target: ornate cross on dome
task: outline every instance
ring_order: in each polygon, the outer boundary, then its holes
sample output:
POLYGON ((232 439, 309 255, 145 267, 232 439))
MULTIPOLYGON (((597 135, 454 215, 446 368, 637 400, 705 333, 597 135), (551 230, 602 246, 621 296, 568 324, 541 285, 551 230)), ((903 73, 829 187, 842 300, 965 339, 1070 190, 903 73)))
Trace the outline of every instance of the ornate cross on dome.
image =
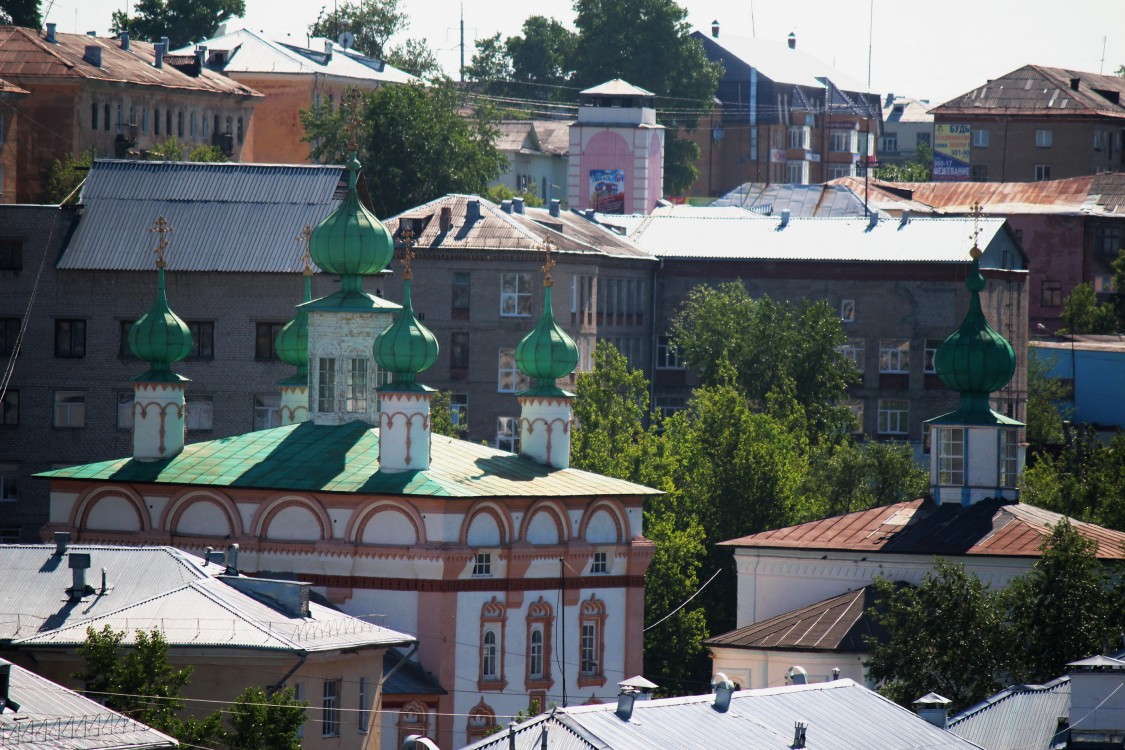
POLYGON ((362 95, 357 87, 347 89, 341 98, 341 106, 345 113, 345 119, 349 136, 349 146, 352 151, 358 151, 359 130, 361 125, 360 108, 362 101, 362 95))
POLYGON ((297 236, 296 240, 303 243, 304 247, 303 255, 302 259, 304 263, 304 273, 307 275, 312 273, 312 266, 309 245, 311 240, 312 230, 311 225, 306 225, 297 236))
POLYGON ((159 239, 157 245, 154 249, 157 258, 156 267, 163 268, 167 265, 164 256, 165 251, 169 244, 166 235, 170 235, 174 230, 171 224, 167 221, 163 215, 159 215, 155 221, 154 225, 148 231, 159 234, 159 239))
POLYGON ((974 227, 972 233, 973 241, 973 245, 970 251, 970 255, 974 260, 978 258, 982 255, 978 242, 982 230, 979 225, 979 221, 983 213, 983 205, 978 201, 975 200, 970 206, 970 214, 973 218, 973 223, 974 227))
POLYGON ((412 279, 412 272, 411 265, 415 255, 413 247, 413 234, 412 230, 408 228, 404 228, 401 232, 401 236, 403 244, 403 252, 401 260, 403 271, 403 279, 406 280, 412 279))
POLYGON ((553 282, 552 278, 551 269, 557 264, 552 255, 552 251, 557 250, 557 246, 549 236, 542 244, 545 254, 545 262, 541 269, 544 274, 544 286, 552 286, 553 282))

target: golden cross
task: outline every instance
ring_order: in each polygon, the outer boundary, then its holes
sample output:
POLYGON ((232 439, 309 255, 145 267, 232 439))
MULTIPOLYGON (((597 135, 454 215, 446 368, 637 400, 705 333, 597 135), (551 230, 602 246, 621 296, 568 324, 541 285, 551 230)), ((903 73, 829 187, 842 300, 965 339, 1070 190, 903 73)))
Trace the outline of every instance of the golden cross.
POLYGON ((982 255, 978 242, 982 230, 978 224, 983 212, 983 206, 977 199, 970 206, 970 213, 973 218, 973 230, 972 234, 973 240, 973 244, 969 254, 974 260, 978 258, 982 255))
POLYGON ((155 221, 154 225, 148 230, 159 235, 159 239, 156 247, 154 251, 157 257, 156 267, 160 268, 165 268, 166 263, 164 255, 169 243, 165 235, 171 235, 174 230, 171 224, 167 221, 163 215, 159 215, 155 221))
POLYGON ((551 269, 556 265, 556 261, 552 258, 552 251, 557 250, 557 246, 551 238, 547 237, 542 246, 545 252, 545 262, 541 269, 544 274, 544 286, 551 286, 553 283, 551 269))
POLYGON ((360 107, 363 96, 357 87, 348 88, 341 98, 341 106, 345 113, 345 120, 349 134, 349 146, 352 151, 358 151, 359 132, 361 125, 360 107))
POLYGON ((304 264, 304 272, 311 275, 311 256, 309 246, 311 240, 312 230, 311 225, 306 225, 297 236, 296 240, 304 244, 303 260, 304 264))
POLYGON ((406 280, 412 279, 412 272, 411 265, 415 255, 413 248, 413 231, 409 228, 404 228, 401 232, 401 236, 404 247, 401 261, 403 268, 403 279, 406 280))

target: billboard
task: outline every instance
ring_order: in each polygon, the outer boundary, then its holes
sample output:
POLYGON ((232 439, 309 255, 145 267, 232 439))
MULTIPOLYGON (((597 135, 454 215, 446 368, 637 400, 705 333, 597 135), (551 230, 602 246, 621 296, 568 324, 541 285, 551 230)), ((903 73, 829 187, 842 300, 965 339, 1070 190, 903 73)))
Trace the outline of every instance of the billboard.
POLYGON ((933 158, 932 181, 969 181, 970 175, 971 126, 967 124, 942 124, 935 124, 933 147, 933 158))
POLYGON ((589 174, 590 184, 590 204, 598 213, 625 214, 625 170, 610 170, 590 170, 589 174))

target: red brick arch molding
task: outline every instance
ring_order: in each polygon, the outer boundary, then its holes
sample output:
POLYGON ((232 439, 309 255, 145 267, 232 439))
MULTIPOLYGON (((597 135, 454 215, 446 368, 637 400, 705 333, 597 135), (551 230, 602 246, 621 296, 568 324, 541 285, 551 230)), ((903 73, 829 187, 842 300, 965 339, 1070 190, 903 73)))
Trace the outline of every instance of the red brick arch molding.
POLYGON ((114 497, 123 499, 133 508, 138 520, 139 531, 146 532, 153 530, 152 521, 144 498, 132 488, 124 485, 113 485, 107 486, 101 485, 85 491, 80 495, 71 512, 70 523, 74 528, 85 530, 88 526, 88 520, 91 512, 98 502, 108 497, 114 497))
POLYGON ((599 511, 606 511, 615 524, 616 530, 616 543, 621 543, 628 540, 627 530, 629 525, 620 508, 609 500, 599 499, 591 503, 584 512, 579 527, 579 536, 582 540, 586 538, 589 522, 599 511))
POLYGON ((416 536, 416 544, 425 544, 427 540, 424 521, 417 509, 411 504, 385 499, 376 499, 363 504, 350 516, 345 531, 345 539, 355 544, 361 544, 367 524, 377 515, 384 512, 396 512, 407 518, 414 528, 416 536))
POLYGON ((560 502, 549 500, 541 500, 532 505, 530 509, 524 514, 519 532, 519 539, 527 541, 527 536, 532 521, 537 514, 544 513, 554 521, 558 530, 558 543, 563 544, 569 541, 570 537, 569 518, 565 508, 560 502))
MULTIPOLYGON (((332 539, 332 523, 323 505, 313 498, 305 496, 286 494, 268 500, 258 507, 251 522, 251 528, 254 535, 259 539, 268 539, 269 526, 280 512, 291 507, 299 507, 308 510, 317 521, 320 531, 319 539, 302 541, 323 541, 332 539)), ((294 540, 276 540, 280 541, 296 541, 294 540)))
POLYGON ((507 510, 494 501, 479 501, 471 507, 463 520, 459 538, 461 544, 468 545, 468 533, 472 523, 478 515, 483 514, 491 516, 497 524, 500 535, 499 545, 505 545, 511 543, 513 536, 512 520, 507 510))
POLYGON ((224 536, 229 535, 235 538, 242 537, 244 533, 240 515, 234 502, 228 495, 217 490, 190 488, 174 495, 166 507, 159 521, 159 529, 179 536, 177 527, 184 513, 192 506, 199 503, 209 503, 218 507, 226 518, 229 529, 225 533, 214 534, 214 536, 224 536))

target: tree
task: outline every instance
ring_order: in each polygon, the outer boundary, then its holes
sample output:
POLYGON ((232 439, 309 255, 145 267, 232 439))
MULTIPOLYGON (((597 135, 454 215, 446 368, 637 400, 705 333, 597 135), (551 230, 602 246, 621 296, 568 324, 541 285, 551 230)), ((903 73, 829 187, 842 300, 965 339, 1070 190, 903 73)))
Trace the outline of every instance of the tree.
POLYGON ((354 35, 353 49, 367 56, 383 58, 386 44, 390 37, 408 27, 409 21, 407 13, 399 8, 399 0, 357 0, 339 4, 333 12, 326 12, 326 6, 309 29, 309 35, 336 40, 341 33, 347 31, 354 35))
POLYGON ((572 100, 573 96, 562 88, 568 85, 573 72, 573 62, 578 40, 578 36, 556 20, 538 15, 533 15, 525 20, 522 29, 522 36, 507 37, 504 46, 510 63, 511 77, 514 81, 528 85, 520 88, 520 95, 527 98, 572 100))
POLYGON ((250 686, 237 697, 227 718, 230 728, 226 744, 233 750, 301 750, 301 741, 297 734, 306 719, 305 710, 308 702, 296 700, 294 688, 289 688, 268 694, 260 688, 250 686))
POLYGON ((1118 434, 1107 445, 1099 440, 1092 430, 1081 425, 1069 427, 1066 446, 1057 456, 1044 453, 1038 455, 1035 464, 1024 472, 1021 483, 1021 500, 1025 503, 1117 530, 1125 530, 1125 435, 1118 434))
POLYGON ((476 51, 463 71, 466 79, 480 84, 484 92, 491 95, 507 95, 510 87, 509 80, 512 74, 511 61, 506 47, 501 39, 501 34, 498 32, 492 36, 475 41, 476 51))
POLYGON ((71 154, 67 154, 53 162, 48 177, 45 195, 45 202, 52 204, 65 202, 70 203, 77 203, 77 190, 88 174, 93 162, 95 154, 94 150, 71 154))
POLYGON ((1115 293, 1115 299, 1116 331, 1125 333, 1125 248, 1122 248, 1111 265, 1113 272, 1113 286, 1115 293))
POLYGON ((1002 609, 995 594, 988 591, 976 576, 965 571, 964 566, 939 559, 918 587, 895 583, 881 578, 874 582, 878 602, 867 613, 886 633, 885 641, 870 637, 871 656, 866 663, 871 678, 881 683, 879 692, 903 706, 932 691, 951 699, 953 711, 959 711, 990 695, 1003 685, 997 677, 1004 658, 1002 609))
POLYGON ((505 200, 509 200, 519 197, 523 199, 527 207, 540 207, 544 205, 543 199, 539 197, 533 185, 529 185, 529 189, 517 193, 507 186, 502 184, 496 184, 488 187, 483 196, 491 202, 498 204, 505 200))
POLYGON ((1067 295, 1063 305, 1064 309, 1061 318, 1065 326, 1065 332, 1072 334, 1104 334, 1113 333, 1116 322, 1115 311, 1111 305, 1098 302, 1095 292, 1089 283, 1080 283, 1067 295))
POLYGON ((914 460, 912 451, 907 443, 873 442, 858 444, 852 440, 834 444, 826 441, 813 449, 808 472, 804 475, 802 492, 816 517, 833 516, 923 497, 928 489, 928 473, 914 460))
POLYGON ((0 0, 0 25, 14 25, 38 30, 42 25, 41 7, 40 0, 0 0))
POLYGON ((459 438, 467 432, 467 425, 454 420, 451 405, 451 391, 438 391, 432 398, 430 409, 431 419, 431 431, 436 434, 459 438))
MULTIPOLYGON (((480 194, 507 166, 507 161, 495 145, 494 115, 486 108, 478 108, 470 118, 461 115, 464 97, 452 81, 445 79, 428 86, 417 83, 383 87, 359 96, 362 126, 359 138, 360 152, 374 211, 385 218, 448 193, 480 194)), ((347 107, 333 108, 326 106, 302 112, 301 119, 306 131, 305 140, 311 141, 313 158, 339 164, 346 159, 347 107)))
POLYGON ((895 182, 928 182, 931 176, 933 155, 931 146, 924 142, 918 144, 916 150, 916 159, 902 164, 890 164, 878 168, 875 172, 875 177, 880 180, 895 182))
POLYGON ((245 14, 245 0, 137 0, 133 8, 134 15, 130 17, 127 11, 114 11, 112 15, 111 31, 114 35, 126 30, 136 38, 156 41, 165 36, 169 37, 171 48, 175 49, 212 37, 221 24, 245 14))
POLYGON ((1063 414, 1058 404, 1068 394, 1068 388, 1061 380, 1049 377, 1049 373, 1057 361, 1057 357, 1047 354, 1048 350, 1038 349, 1028 357, 1027 376, 1028 387, 1027 404, 1027 441, 1033 446, 1062 443, 1063 437, 1063 414))
POLYGON ((424 39, 408 39, 402 44, 396 46, 389 51, 386 57, 386 61, 398 68, 426 80, 433 80, 441 76, 443 71, 442 67, 436 56, 424 39))

